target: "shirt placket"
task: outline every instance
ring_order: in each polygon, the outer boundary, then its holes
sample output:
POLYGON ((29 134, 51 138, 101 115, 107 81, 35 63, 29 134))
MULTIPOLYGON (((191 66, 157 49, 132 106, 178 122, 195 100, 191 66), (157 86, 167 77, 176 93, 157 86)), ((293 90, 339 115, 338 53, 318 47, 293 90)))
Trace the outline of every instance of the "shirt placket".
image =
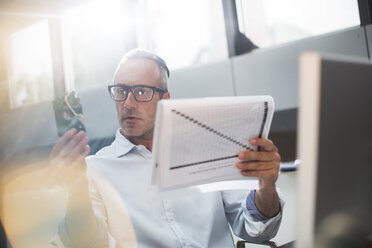
POLYGON ((189 246, 189 242, 187 242, 185 235, 182 230, 178 224, 175 219, 174 214, 170 200, 163 200, 163 205, 166 219, 171 229, 175 235, 180 244, 180 247, 187 247, 189 246))

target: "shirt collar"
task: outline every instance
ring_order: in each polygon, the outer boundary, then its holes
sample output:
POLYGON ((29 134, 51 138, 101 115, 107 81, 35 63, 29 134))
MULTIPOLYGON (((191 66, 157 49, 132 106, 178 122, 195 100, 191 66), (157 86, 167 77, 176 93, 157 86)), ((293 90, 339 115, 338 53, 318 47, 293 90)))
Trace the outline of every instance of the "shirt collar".
POLYGON ((120 132, 120 128, 119 128, 116 133, 115 138, 115 152, 116 157, 120 157, 125 155, 131 151, 135 146, 135 145, 125 138, 120 132))

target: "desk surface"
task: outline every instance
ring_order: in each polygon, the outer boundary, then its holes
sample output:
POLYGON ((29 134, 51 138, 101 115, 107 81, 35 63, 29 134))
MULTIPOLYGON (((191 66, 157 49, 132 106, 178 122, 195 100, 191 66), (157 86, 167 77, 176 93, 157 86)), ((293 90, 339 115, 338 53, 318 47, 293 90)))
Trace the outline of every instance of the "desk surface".
POLYGON ((281 172, 278 178, 277 185, 283 195, 285 202, 285 206, 284 206, 282 222, 279 230, 276 236, 273 240, 279 245, 283 245, 296 240, 297 210, 296 205, 297 207, 297 171, 291 171, 289 172, 281 172))
MULTIPOLYGON (((297 236, 296 237, 297 214, 296 208, 297 204, 297 171, 290 171, 288 172, 280 172, 278 179, 277 184, 282 194, 285 201, 285 206, 284 206, 282 222, 278 232, 276 236, 272 240, 279 246, 285 248, 293 248, 293 240, 296 240, 297 236)), ((246 247, 263 247, 262 245, 246 244, 246 247)), ((234 236, 235 241, 238 239, 234 236)))

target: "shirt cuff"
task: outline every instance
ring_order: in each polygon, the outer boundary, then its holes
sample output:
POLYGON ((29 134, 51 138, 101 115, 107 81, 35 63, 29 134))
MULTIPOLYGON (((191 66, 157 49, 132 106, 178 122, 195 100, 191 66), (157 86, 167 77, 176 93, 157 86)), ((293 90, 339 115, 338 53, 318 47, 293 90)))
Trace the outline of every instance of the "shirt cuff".
POLYGON ((246 199, 246 207, 252 217, 255 221, 259 221, 265 224, 270 218, 268 218, 261 214, 257 208, 254 202, 256 191, 257 190, 251 190, 246 199))

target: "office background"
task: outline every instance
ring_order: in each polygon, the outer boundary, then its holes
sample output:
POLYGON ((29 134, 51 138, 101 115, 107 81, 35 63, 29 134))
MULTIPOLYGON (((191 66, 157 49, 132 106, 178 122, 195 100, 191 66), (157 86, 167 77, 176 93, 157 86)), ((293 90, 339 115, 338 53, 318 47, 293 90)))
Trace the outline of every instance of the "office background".
MULTIPOLYGON (((159 52, 169 63, 171 70, 169 89, 173 98, 190 98, 214 96, 231 96, 269 94, 275 98, 276 111, 270 136, 277 144, 285 161, 295 160, 298 95, 298 56, 304 51, 316 51, 371 59, 372 40, 371 1, 354 1, 354 10, 359 23, 352 22, 333 30, 313 35, 293 35, 287 40, 277 35, 275 40, 250 36, 248 18, 242 21, 246 8, 250 8, 249 1, 215 1, 206 5, 216 11, 209 17, 210 27, 216 27, 218 35, 212 35, 206 39, 202 31, 197 32, 192 25, 189 31, 184 30, 188 35, 169 43, 156 42, 156 38, 171 32, 178 36, 177 30, 173 29, 161 30, 161 24, 156 26, 160 31, 149 38, 137 31, 138 26, 152 27, 141 23, 128 23, 123 30, 128 33, 119 35, 121 41, 112 46, 111 56, 90 56, 95 50, 79 55, 78 36, 74 38, 72 29, 68 33, 68 22, 79 20, 71 18, 64 22, 59 13, 80 7, 73 0, 49 6, 37 0, 33 5, 20 1, 20 7, 5 0, 0 5, 1 35, 0 52, 0 158, 2 170, 13 170, 15 166, 21 166, 25 159, 29 162, 46 158, 51 148, 58 138, 51 100, 67 90, 77 89, 86 119, 87 132, 93 152, 112 140, 118 126, 114 104, 109 97, 106 86, 111 80, 117 63, 124 52, 132 48, 140 46, 159 52), (26 73, 26 77, 17 77, 17 60, 22 54, 15 56, 16 51, 22 51, 21 47, 17 48, 18 40, 23 40, 28 37, 30 45, 37 48, 31 30, 28 36, 19 32, 33 25, 46 25, 47 33, 38 37, 48 41, 44 47, 50 64, 43 67, 47 73, 33 76, 26 73), (195 56, 184 61, 172 58, 168 53, 179 54, 179 58, 186 57, 184 50, 194 46, 191 41, 203 38, 210 48, 199 48, 195 56), (37 86, 23 86, 25 82, 37 80, 49 83, 37 86), (45 94, 41 97, 27 98, 29 92, 42 92, 41 87, 45 94), (13 168, 5 168, 11 160, 13 168), (66 42, 67 33, 72 39, 66 42), (95 58, 101 63, 92 63, 95 58), (108 66, 100 73, 100 68, 108 66), (83 76, 92 73, 94 76, 83 76)), ((283 174, 279 176, 278 184, 288 199, 282 226, 276 239, 280 244, 295 239, 295 215, 296 173, 283 174)), ((168 6, 162 6, 151 1, 127 1, 120 1, 128 15, 134 18, 132 10, 137 10, 144 6, 151 10, 146 14, 167 21, 164 11, 168 6)), ((90 49, 105 48, 106 43, 113 34, 108 31, 101 36, 87 36, 80 46, 89 46, 90 41, 98 46, 90 49)), ((191 6, 189 16, 203 16, 196 9, 206 3, 189 2, 191 6)), ((329 9, 324 22, 338 20, 329 9)), ((336 1, 330 1, 336 11, 340 4, 336 1)), ((81 16, 82 11, 70 15, 81 16)), ((113 23, 120 23, 121 19, 114 19, 113 23)), ((312 18, 320 17, 314 11, 312 18)), ((97 33, 108 28, 99 29, 97 25, 97 33)), ((85 4, 92 1, 81 1, 85 4)))

